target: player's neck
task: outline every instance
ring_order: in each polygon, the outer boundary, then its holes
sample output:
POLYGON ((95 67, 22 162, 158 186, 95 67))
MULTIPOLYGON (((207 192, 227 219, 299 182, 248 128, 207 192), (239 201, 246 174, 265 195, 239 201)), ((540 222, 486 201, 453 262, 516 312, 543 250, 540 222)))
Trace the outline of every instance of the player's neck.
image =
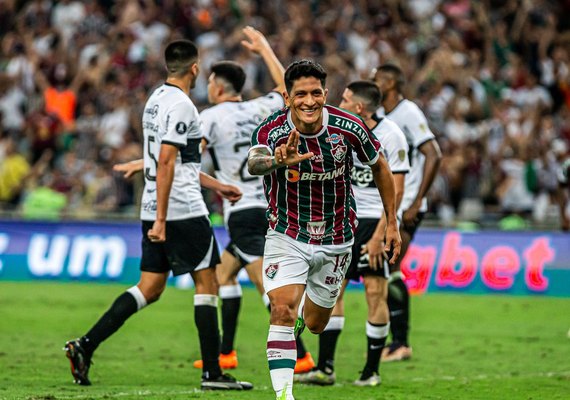
POLYGON ((374 128, 378 123, 373 117, 373 114, 371 113, 366 113, 368 114, 361 115, 367 127, 370 129, 374 128))
POLYGON ((404 97, 399 93, 395 91, 393 92, 386 93, 384 98, 382 101, 382 105, 384 108, 385 113, 388 113, 392 111, 404 97))
POLYGON ((183 91, 186 95, 189 95, 190 91, 190 87, 191 77, 185 77, 181 78, 173 77, 169 77, 166 79, 166 83, 177 87, 183 91))
POLYGON ((239 102, 243 101, 243 99, 241 95, 237 95, 233 94, 235 95, 223 95, 218 99, 217 104, 219 104, 225 102, 239 102))

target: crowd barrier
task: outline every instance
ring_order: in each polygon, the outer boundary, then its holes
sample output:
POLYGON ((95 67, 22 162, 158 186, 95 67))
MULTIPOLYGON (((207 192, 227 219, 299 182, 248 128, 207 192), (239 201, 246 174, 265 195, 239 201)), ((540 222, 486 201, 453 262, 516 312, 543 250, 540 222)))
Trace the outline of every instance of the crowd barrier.
MULTIPOLYGON (((526 294, 570 297, 570 234, 550 232, 502 232, 496 231, 466 232, 420 229, 402 264, 402 269, 412 293, 444 292, 526 294)), ((42 280, 135 283, 139 275, 141 229, 138 223, 69 222, 46 223, 7 220, 0 222, 0 281, 21 281, 42 280)), ((221 249, 228 243, 228 236, 224 228, 214 228, 221 249)), ((182 288, 193 285, 188 276, 174 278, 172 283, 182 288)), ((247 276, 240 274, 240 281, 247 283, 247 276)))

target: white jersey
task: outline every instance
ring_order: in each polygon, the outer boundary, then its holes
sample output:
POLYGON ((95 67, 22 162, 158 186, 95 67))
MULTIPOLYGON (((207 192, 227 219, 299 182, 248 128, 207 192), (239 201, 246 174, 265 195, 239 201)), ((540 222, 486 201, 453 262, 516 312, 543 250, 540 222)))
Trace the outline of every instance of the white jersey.
MULTIPOLYGON (((351 175, 358 218, 369 218, 380 219, 383 212, 383 204, 377 188, 373 179, 371 168, 365 165, 355 155, 354 160, 354 165, 351 175)), ((409 147, 406 141, 406 137, 400 128, 392 121, 387 118, 382 118, 376 126, 371 131, 381 143, 383 153, 391 169, 392 173, 408 173, 410 169, 408 154, 409 147)))
POLYGON ((141 208, 141 219, 151 221, 156 220, 156 173, 161 144, 166 143, 176 146, 179 150, 175 163, 173 180, 169 200, 167 214, 167 220, 179 220, 208 215, 208 211, 202 196, 199 176, 201 159, 200 146, 202 137, 201 122, 197 109, 187 95, 178 87, 165 83, 156 89, 149 98, 145 106, 142 120, 144 140, 144 172, 145 186, 142 197, 141 208))
POLYGON ((231 213, 240 210, 254 208, 267 208, 267 202, 264 195, 263 176, 250 176, 247 166, 247 157, 250 146, 251 134, 264 119, 276 110, 284 107, 283 97, 276 92, 272 92, 266 95, 248 101, 238 102, 224 102, 202 111, 201 116, 204 126, 203 132, 213 161, 216 178, 226 184, 232 184, 238 186, 244 195, 240 201, 233 205, 224 198, 224 215, 226 222, 231 213))
MULTIPOLYGON (((397 124, 403 132, 409 145, 410 161, 410 171, 405 180, 405 186, 404 195, 399 210, 404 211, 408 209, 414 201, 418 193, 423 177, 423 171, 425 160, 425 156, 417 149, 424 143, 435 138, 429 127, 426 117, 417 105, 413 102, 403 98, 390 113, 386 114, 382 107, 377 110, 377 116, 386 116, 397 124)), ((427 211, 427 199, 423 198, 420 210, 422 212, 427 211)))

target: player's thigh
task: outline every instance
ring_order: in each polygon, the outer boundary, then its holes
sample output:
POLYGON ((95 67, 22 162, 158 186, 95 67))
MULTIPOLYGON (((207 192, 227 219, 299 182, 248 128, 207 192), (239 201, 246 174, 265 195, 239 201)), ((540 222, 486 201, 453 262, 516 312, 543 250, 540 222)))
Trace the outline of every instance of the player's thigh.
POLYGON ((307 296, 317 305, 323 308, 331 309, 333 308, 340 293, 346 271, 351 262, 352 254, 352 242, 340 245, 335 245, 313 246, 313 255, 311 262, 307 279, 307 296))
POLYGON ((266 293, 272 299, 271 291, 290 285, 306 285, 309 271, 309 264, 311 257, 310 245, 295 240, 283 234, 270 230, 267 234, 262 271, 263 285, 266 293))
POLYGON ((223 250, 221 257, 221 262, 216 267, 216 274, 218 281, 221 286, 228 285, 232 285, 237 283, 236 277, 241 267, 241 262, 233 255, 229 251, 223 250))

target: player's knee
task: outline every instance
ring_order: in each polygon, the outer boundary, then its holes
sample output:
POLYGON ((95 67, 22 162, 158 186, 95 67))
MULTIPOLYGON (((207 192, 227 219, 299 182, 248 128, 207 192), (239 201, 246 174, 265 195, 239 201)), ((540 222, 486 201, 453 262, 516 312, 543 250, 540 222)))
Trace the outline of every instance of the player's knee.
POLYGON ((288 326, 294 326, 297 316, 292 306, 284 304, 271 304, 271 324, 277 325, 288 326))
POLYGON ((160 299, 160 297, 164 290, 164 286, 159 288, 154 288, 146 289, 143 293, 148 305, 149 304, 154 303, 160 299))
POLYGON ((319 319, 305 319, 306 328, 312 333, 315 334, 319 334, 323 332, 328 322, 329 321, 323 321, 319 319))

